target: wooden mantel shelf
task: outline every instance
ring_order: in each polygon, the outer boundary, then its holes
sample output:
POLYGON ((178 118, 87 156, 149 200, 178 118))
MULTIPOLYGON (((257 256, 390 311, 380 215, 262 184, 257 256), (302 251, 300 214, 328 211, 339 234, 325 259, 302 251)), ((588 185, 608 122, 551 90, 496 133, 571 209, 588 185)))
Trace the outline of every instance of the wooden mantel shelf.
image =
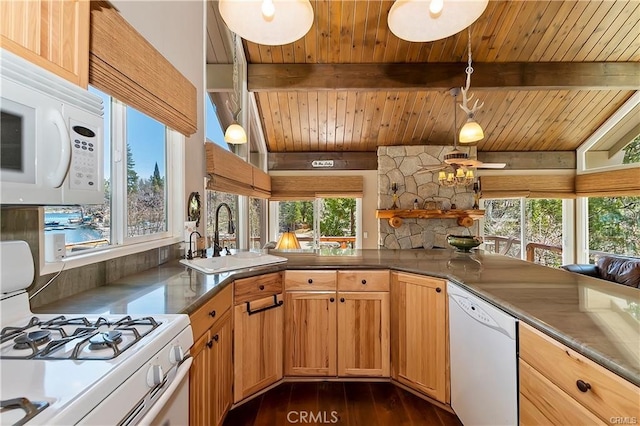
POLYGON ((414 209, 408 210, 397 209, 393 210, 376 210, 376 218, 381 219, 389 219, 389 222, 392 227, 399 227, 402 223, 402 218, 435 219, 457 219, 459 225, 468 227, 472 225, 474 220, 480 219, 484 217, 485 210, 434 210, 414 209))

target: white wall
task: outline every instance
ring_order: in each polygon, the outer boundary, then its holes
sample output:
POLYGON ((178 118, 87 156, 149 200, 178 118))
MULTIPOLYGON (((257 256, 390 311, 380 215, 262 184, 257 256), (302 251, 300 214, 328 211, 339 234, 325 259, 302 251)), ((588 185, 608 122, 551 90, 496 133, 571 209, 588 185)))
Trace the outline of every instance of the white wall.
MULTIPOLYGON (((204 116, 205 72, 206 2, 202 0, 174 1, 131 1, 113 0, 112 4, 119 10, 122 16, 197 88, 197 132, 186 139, 185 154, 185 207, 189 194, 193 191, 204 192, 204 180, 206 165, 204 150, 205 131, 204 116)), ((186 211, 186 206, 182 211, 183 216, 186 211)))

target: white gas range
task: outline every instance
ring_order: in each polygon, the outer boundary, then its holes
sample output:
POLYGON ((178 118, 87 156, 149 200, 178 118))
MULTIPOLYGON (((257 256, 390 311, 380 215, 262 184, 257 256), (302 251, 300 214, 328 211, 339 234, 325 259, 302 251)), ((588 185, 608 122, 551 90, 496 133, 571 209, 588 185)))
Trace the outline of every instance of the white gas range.
POLYGON ((5 241, 0 244, 1 267, 0 334, 0 425, 61 425, 82 424, 91 425, 188 424, 188 372, 192 361, 188 350, 194 344, 188 315, 117 316, 111 315, 35 315, 31 313, 26 289, 33 279, 32 260, 28 245, 22 241, 5 241))

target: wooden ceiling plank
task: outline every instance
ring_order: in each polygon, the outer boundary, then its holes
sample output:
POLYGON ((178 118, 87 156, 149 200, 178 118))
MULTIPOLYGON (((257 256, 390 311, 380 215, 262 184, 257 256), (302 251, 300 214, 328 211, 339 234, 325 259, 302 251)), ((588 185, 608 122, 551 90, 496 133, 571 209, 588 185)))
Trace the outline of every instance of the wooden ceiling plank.
POLYGON ((381 92, 365 92, 367 99, 364 110, 362 128, 360 134, 360 142, 361 146, 367 146, 372 143, 375 148, 375 138, 371 137, 374 124, 373 120, 377 110, 379 109, 379 98, 384 94, 381 92))
POLYGON ((314 15, 314 22, 311 28, 308 33, 299 41, 304 44, 305 54, 305 61, 302 62, 310 63, 314 63, 318 62, 317 52, 318 52, 318 16, 317 9, 318 11, 317 0, 310 1, 314 7, 315 12, 314 15))
MULTIPOLYGON (((362 138, 362 132, 365 110, 367 103, 367 98, 371 96, 371 92, 350 92, 350 98, 355 99, 355 104, 352 110, 353 121, 351 125, 351 132, 350 139, 354 144, 354 150, 362 151, 366 151, 362 138)), ((348 104, 348 109, 350 108, 348 104)))
MULTIPOLYGON (((431 89, 444 91, 464 84, 465 76, 464 71, 465 65, 461 63, 431 63, 427 64, 407 63, 388 64, 250 64, 248 70, 248 91, 289 90, 419 90, 431 89)), ((551 62, 537 63, 474 63, 474 72, 472 78, 472 87, 495 90, 555 90, 563 88, 602 90, 618 89, 637 89, 640 66, 639 62, 573 63, 551 62)))
MULTIPOLYGON (((262 63, 264 63, 273 64, 274 62, 272 56, 272 51, 270 47, 271 46, 261 45, 257 45, 259 46, 260 56, 262 63)), ((247 64, 247 72, 250 72, 251 66, 251 64, 247 64)))
POLYGON ((289 106, 289 101, 288 92, 277 92, 278 105, 278 109, 280 114, 282 133, 284 141, 285 151, 288 152, 295 151, 294 139, 292 133, 291 116, 289 106))
POLYGON ((382 5, 380 1, 367 1, 366 27, 363 31, 363 40, 362 49, 360 53, 360 60, 356 56, 355 61, 359 63, 372 63, 374 59, 374 53, 377 40, 377 35, 381 13, 381 9, 382 5))
POLYGON ((497 62, 505 62, 515 55, 517 56, 519 51, 523 45, 522 40, 526 40, 528 36, 527 32, 534 28, 537 21, 536 17, 538 11, 544 3, 529 1, 524 1, 513 23, 496 53, 494 59, 497 62))
MULTIPOLYGON (((335 1, 329 1, 329 21, 330 25, 329 30, 329 52, 328 63, 340 63, 341 51, 341 34, 343 29, 342 26, 343 22, 341 20, 341 6, 345 2, 335 1)), ((347 52, 350 56, 350 50, 347 52)))
MULTIPOLYGON (((640 34, 635 30, 630 30, 627 34, 616 46, 614 50, 609 55, 607 58, 608 61, 627 62, 636 62, 640 61, 640 55, 635 54, 640 46, 640 34)), ((638 23, 636 28, 640 28, 640 23, 638 23)))
POLYGON ((423 91, 415 92, 415 99, 412 107, 410 110, 410 117, 407 123, 405 132, 401 135, 400 140, 409 145, 415 145, 420 144, 419 136, 416 136, 418 125, 421 121, 422 115, 425 109, 425 105, 427 102, 427 92, 423 91))
POLYGON ((495 49, 496 39, 499 26, 506 18, 509 13, 510 6, 508 1, 498 1, 494 2, 490 1, 488 9, 491 14, 489 19, 483 30, 481 37, 482 43, 477 43, 473 51, 474 60, 479 61, 486 60, 482 58, 487 58, 491 50, 495 49))
POLYGON ((391 117, 390 125, 387 132, 387 140, 388 144, 393 145, 398 144, 403 142, 398 137, 398 131, 406 129, 406 120, 405 113, 407 106, 407 102, 410 96, 414 92, 398 92, 397 100, 395 102, 391 117))
MULTIPOLYGON (((512 118, 509 128, 503 136, 501 144, 497 146, 497 150, 511 150, 513 146, 521 149, 527 146, 527 140, 522 136, 530 131, 540 117, 540 116, 531 114, 527 111, 523 109, 518 111, 519 115, 516 119, 512 118)), ((524 102, 528 105, 536 105, 536 109, 540 111, 545 111, 545 107, 551 102, 550 92, 527 92, 527 98, 524 102)))
POLYGON ((318 146, 316 150, 323 151, 328 151, 327 137, 328 111, 328 92, 318 92, 318 107, 317 105, 318 113, 318 146))
POLYGON ((561 2, 551 0, 547 3, 546 7, 538 9, 534 18, 535 23, 531 28, 531 30, 524 35, 524 45, 518 50, 518 54, 515 58, 519 61, 527 61, 539 44, 561 6, 561 2))
POLYGON ((316 21, 317 25, 316 29, 317 33, 316 35, 317 39, 317 50, 316 63, 329 63, 330 41, 330 35, 329 30, 330 26, 329 9, 329 4, 332 0, 318 0, 316 4, 316 21))
POLYGON ((345 147, 349 147, 353 150, 359 149, 358 148, 359 141, 354 141, 353 136, 353 129, 356 111, 357 92, 350 91, 345 93, 346 98, 345 103, 345 118, 343 127, 342 142, 345 147))
POLYGON ((342 2, 341 7, 339 33, 338 31, 339 49, 338 62, 343 63, 349 63, 353 62, 352 56, 354 48, 354 33, 355 11, 355 6, 357 2, 342 2))
POLYGON ((393 115, 394 111, 399 99, 399 92, 388 92, 385 102, 383 114, 381 119, 379 123, 379 131, 377 137, 377 141, 379 145, 389 145, 393 144, 388 141, 389 128, 393 125, 393 115))
POLYGON ((529 139, 533 141, 533 143, 530 149, 533 150, 545 140, 550 138, 549 131, 558 125, 558 117, 562 115, 567 108, 573 98, 581 94, 579 91, 572 91, 560 90, 555 98, 553 106, 549 110, 549 122, 541 124, 529 139))
POLYGON ((276 149, 271 151, 285 152, 286 148, 282 126, 282 122, 279 109, 279 106, 277 93, 268 93, 268 97, 269 110, 271 113, 271 126, 265 126, 270 128, 273 130, 267 134, 273 133, 274 139, 270 141, 270 146, 274 146, 276 149))
POLYGON ((373 58, 373 63, 379 63, 384 61, 388 40, 391 34, 386 25, 383 25, 384 18, 383 17, 387 16, 392 3, 386 1, 381 4, 380 17, 376 33, 376 39, 374 47, 373 58))
POLYGON ((504 106, 498 113, 499 120, 490 124, 485 132, 487 144, 485 144, 483 149, 489 151, 500 151, 498 147, 502 145, 505 138, 506 131, 509 127, 514 115, 516 115, 520 108, 522 103, 526 98, 526 92, 519 91, 509 92, 509 96, 505 99, 504 106))
POLYGON ((547 128, 553 123, 555 116, 554 112, 562 95, 560 91, 553 91, 549 92, 539 92, 544 94, 544 98, 537 108, 540 114, 530 114, 530 123, 527 123, 528 127, 527 131, 519 135, 518 150, 522 149, 528 151, 536 149, 537 139, 535 136, 539 130, 547 128))
MULTIPOLYGON (((640 39, 640 2, 630 2, 624 10, 631 9, 631 5, 636 7, 632 10, 630 10, 628 19, 620 26, 612 37, 610 37, 606 45, 602 45, 602 49, 596 57, 606 60, 612 59, 617 60, 623 54, 629 50, 635 51, 631 43, 636 42, 640 39)), ((586 59, 590 59, 589 55, 586 59)))
POLYGON ((402 113, 400 122, 395 130, 395 134, 394 139, 399 143, 406 145, 410 144, 408 138, 409 140, 412 133, 412 129, 409 129, 409 122, 417 115, 416 108, 417 108, 416 101, 418 97, 418 92, 408 92, 406 98, 402 113))
POLYGON ((563 129, 567 124, 567 119, 572 113, 575 108, 584 98, 587 92, 585 91, 560 91, 564 93, 564 97, 559 100, 559 104, 556 108, 555 118, 552 124, 537 138, 536 147, 547 147, 544 149, 547 150, 561 150, 560 146, 564 146, 564 143, 559 143, 559 140, 562 135, 563 129), (545 149, 550 147, 550 149, 545 149))
POLYGON ((378 144, 378 137, 380 130, 380 125, 382 121, 382 117, 386 106, 386 100, 390 92, 376 92, 376 98, 370 120, 367 116, 367 128, 366 126, 367 133, 363 133, 363 138, 368 144, 372 143, 377 146, 378 144))
POLYGON ((365 50, 364 41, 366 28, 368 24, 367 19, 367 13, 370 2, 354 2, 353 18, 350 27, 350 32, 351 36, 350 45, 351 49, 350 60, 351 63, 358 63, 362 62, 362 55, 365 50))
MULTIPOLYGON (((485 125, 490 119, 490 118, 495 116, 497 110, 503 105, 504 97, 502 93, 496 92, 483 91, 477 94, 478 97, 485 105, 480 109, 476 115, 476 119, 485 129, 485 125)), ((486 144, 491 142, 488 134, 485 130, 485 138, 477 143, 478 150, 482 150, 486 144)))
MULTIPOLYGON (((491 149, 493 151, 502 151, 513 145, 518 145, 517 134, 521 122, 526 119, 526 111, 519 106, 512 108, 508 111, 509 119, 504 122, 504 127, 501 127, 499 136, 495 138, 495 141, 491 149)), ((530 105, 538 92, 520 92, 521 99, 520 101, 520 105, 530 105)))
POLYGON ((290 43, 285 45, 280 46, 281 53, 280 54, 282 58, 282 63, 296 63, 295 56, 295 52, 294 43, 290 43))
MULTIPOLYGON (((486 57, 478 57, 477 61, 485 61, 492 62, 496 61, 496 57, 499 55, 503 45, 508 38, 510 33, 525 2, 509 2, 508 12, 504 18, 500 23, 500 26, 495 30, 497 31, 496 36, 486 57)), ((508 53, 502 56, 508 57, 508 53)))
POLYGON ((297 110, 300 124, 298 126, 300 129, 300 139, 301 145, 300 150, 304 150, 305 147, 309 147, 311 143, 311 132, 309 126, 310 125, 309 112, 308 97, 307 93, 301 92, 297 92, 297 110))
POLYGON ((420 134, 420 140, 427 144, 442 144, 442 141, 438 141, 434 140, 433 133, 436 128, 436 124, 438 121, 439 116, 444 104, 443 100, 447 100, 448 108, 450 108, 451 97, 440 92, 429 92, 429 100, 430 98, 428 114, 422 114, 425 118, 423 123, 423 128, 420 134))
POLYGON ((310 136, 309 151, 319 151, 319 142, 318 99, 318 92, 307 92, 307 98, 308 96, 307 102, 309 110, 308 114, 309 116, 309 126, 310 136))
POLYGON ((588 91, 580 91, 578 96, 574 97, 563 112, 558 118, 555 125, 551 128, 551 132, 547 132, 545 136, 547 136, 542 143, 538 145, 541 149, 548 150, 569 150, 567 140, 580 141, 581 139, 579 134, 575 128, 575 115, 574 111, 578 112, 585 108, 592 99, 588 91))
POLYGON ((528 59, 531 62, 538 62, 543 60, 541 58, 545 57, 547 50, 568 18, 575 5, 576 1, 559 1, 561 7, 557 11, 552 21, 545 31, 544 34, 528 59))
POLYGON ((612 6, 597 26, 591 33, 574 57, 571 61, 578 62, 584 62, 589 54, 603 37, 607 30, 609 28, 615 24, 617 18, 624 9, 624 2, 614 1, 612 6))
POLYGON ((273 152, 277 150, 276 141, 277 139, 274 132, 273 125, 273 121, 271 117, 269 103, 268 94, 264 93, 256 95, 256 101, 260 117, 260 123, 261 123, 266 145, 269 152, 273 152))
POLYGON ((336 92, 337 98, 335 116, 336 117, 335 124, 335 150, 340 151, 344 150, 344 145, 349 145, 349 141, 345 139, 345 132, 347 117, 347 97, 349 92, 345 91, 336 92))
POLYGON ((293 44, 293 63, 306 63, 306 51, 305 42, 304 38, 296 40, 293 44))
POLYGON ((334 91, 329 91, 327 95, 327 138, 326 138, 328 151, 336 151, 336 142, 337 120, 337 101, 338 103, 337 94, 340 92, 334 91))
POLYGON ((577 1, 567 17, 564 23, 560 26, 556 35, 550 42, 540 60, 543 61, 551 61, 555 58, 560 57, 564 55, 575 38, 574 27, 581 24, 581 18, 584 19, 584 12, 591 2, 583 1, 577 1))
POLYGON ((292 134, 292 145, 296 151, 302 151, 303 147, 308 145, 303 143, 303 126, 309 121, 303 121, 299 107, 298 92, 287 92, 290 119, 290 123, 292 134))
POLYGON ((588 11, 594 7, 597 9, 591 11, 591 15, 589 19, 582 22, 580 26, 576 26, 575 30, 579 30, 579 33, 574 40, 574 44, 565 52, 564 56, 555 58, 556 60, 565 61, 574 61, 577 54, 582 51, 583 47, 587 41, 591 38, 602 21, 609 12, 612 7, 614 7, 615 2, 601 1, 603 2, 593 2, 588 11))

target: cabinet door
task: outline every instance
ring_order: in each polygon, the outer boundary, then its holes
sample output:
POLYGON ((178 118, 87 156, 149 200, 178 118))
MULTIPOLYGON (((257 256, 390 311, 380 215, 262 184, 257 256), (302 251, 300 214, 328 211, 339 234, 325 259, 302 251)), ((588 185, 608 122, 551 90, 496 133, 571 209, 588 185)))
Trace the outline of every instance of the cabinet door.
MULTIPOLYGON (((234 307, 234 346, 235 350, 234 363, 234 402, 238 402, 256 392, 280 380, 283 374, 283 309, 282 305, 274 305, 274 297, 268 297, 262 299, 238 305, 234 307), (256 313, 250 313, 249 309, 253 311, 266 309, 256 313)), ((278 302, 282 302, 282 293, 276 296, 278 302)))
POLYGON ((392 273, 392 327, 394 338, 392 350, 393 378, 406 385, 444 403, 449 403, 448 349, 446 284, 444 280, 401 273, 392 273))
POLYGON ((332 291, 315 291, 311 292, 286 292, 285 300, 285 374, 293 376, 333 376, 337 375, 336 360, 336 293, 332 291))
POLYGON ((212 410, 213 386, 214 382, 212 374, 213 354, 210 348, 211 336, 210 332, 206 332, 195 342, 190 351, 193 358, 193 362, 189 372, 190 376, 190 410, 189 423, 193 426, 199 426, 212 425, 212 410))
POLYGON ((389 294, 385 292, 338 292, 338 311, 337 315, 338 327, 338 376, 364 376, 389 377, 390 369, 389 338, 389 294))
POLYGON ((229 312, 221 318, 211 330, 212 350, 213 359, 212 362, 212 374, 209 378, 213 388, 213 394, 211 398, 212 420, 210 424, 215 426, 221 425, 225 415, 229 409, 233 401, 232 391, 233 387, 232 332, 231 313, 229 312))
POLYGON ((0 2, 0 40, 3 48, 84 88, 88 85, 89 56, 90 2, 86 0, 44 0, 40 1, 4 0, 0 2))

